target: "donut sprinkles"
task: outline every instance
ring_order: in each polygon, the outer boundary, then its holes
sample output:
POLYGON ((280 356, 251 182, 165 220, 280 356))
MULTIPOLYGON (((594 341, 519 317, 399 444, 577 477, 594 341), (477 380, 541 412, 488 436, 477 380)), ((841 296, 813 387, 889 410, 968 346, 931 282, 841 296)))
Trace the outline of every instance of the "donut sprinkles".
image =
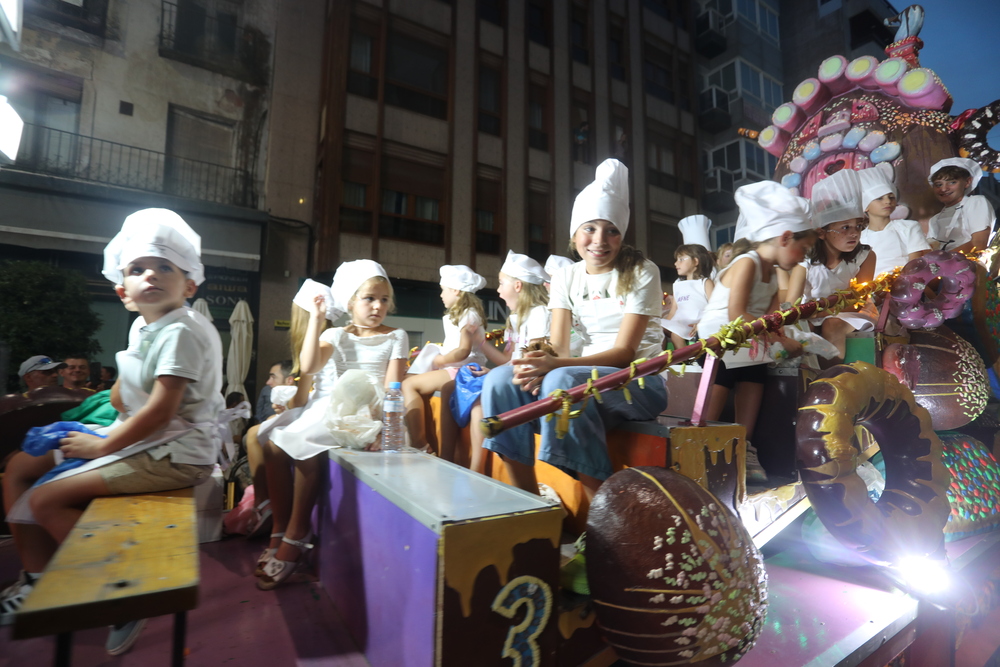
POLYGON ((976 419, 982 414, 986 407, 990 395, 989 382, 982 380, 986 377, 986 368, 979 354, 971 344, 959 336, 955 336, 955 342, 959 348, 958 367, 955 377, 956 381, 956 389, 961 399, 961 403, 964 415, 971 419, 976 419))
POLYGON ((901 325, 908 329, 934 328, 941 325, 945 320, 955 317, 960 313, 966 301, 971 297, 976 280, 975 264, 961 253, 949 251, 935 251, 907 263, 895 279, 890 294, 890 311, 899 321, 901 325), (929 301, 924 292, 927 285, 936 278, 941 278, 937 296, 929 301))
POLYGON ((945 541, 957 540, 993 529, 1000 521, 1000 466, 984 444, 962 433, 942 433, 943 460, 952 477, 947 493, 951 511, 945 530, 945 541))
POLYGON ((1000 100, 996 100, 990 104, 981 108, 968 118, 960 131, 958 146, 960 156, 973 159, 985 170, 994 173, 1000 173, 1000 152, 990 147, 987 136, 990 130, 1000 122, 1000 100))

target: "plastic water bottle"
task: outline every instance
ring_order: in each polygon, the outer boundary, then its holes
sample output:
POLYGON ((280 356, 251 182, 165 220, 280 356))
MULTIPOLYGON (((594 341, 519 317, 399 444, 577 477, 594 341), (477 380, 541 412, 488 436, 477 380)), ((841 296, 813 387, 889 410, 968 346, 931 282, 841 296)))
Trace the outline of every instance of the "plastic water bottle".
POLYGON ((403 419, 404 413, 404 403, 400 382, 392 382, 384 397, 383 412, 382 451, 397 452, 405 450, 405 427, 403 419))

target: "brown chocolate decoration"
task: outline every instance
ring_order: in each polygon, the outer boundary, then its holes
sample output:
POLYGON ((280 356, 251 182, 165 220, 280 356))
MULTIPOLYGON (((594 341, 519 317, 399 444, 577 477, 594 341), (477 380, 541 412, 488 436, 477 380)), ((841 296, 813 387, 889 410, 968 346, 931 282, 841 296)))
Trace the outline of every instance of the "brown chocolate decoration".
POLYGON ((930 412, 933 428, 938 431, 959 428, 976 419, 985 408, 990 392, 988 376, 981 357, 969 343, 944 326, 931 331, 911 331, 909 345, 891 344, 882 353, 882 367, 913 391, 916 402, 930 412))
POLYGON ((62 413, 77 406, 85 400, 91 393, 55 386, 38 388, 28 392, 27 398, 20 394, 13 394, 0 397, 0 460, 19 448, 25 435, 30 428, 49 424, 60 420, 62 413))
POLYGON ((601 629, 621 660, 636 665, 665 664, 729 665, 751 648, 760 633, 766 611, 766 576, 761 555, 740 521, 707 491, 692 480, 665 468, 638 467, 622 470, 606 480, 596 495, 589 509, 586 550, 587 574, 601 629))
POLYGON ((933 431, 929 413, 915 402, 912 392, 889 373, 862 361, 833 367, 814 381, 802 401, 796 428, 798 470, 810 501, 822 523, 842 544, 873 564, 891 564, 904 555, 937 555, 943 553, 943 530, 950 510, 945 492, 951 478, 942 463, 941 441, 933 431), (877 503, 870 501, 865 483, 856 472, 860 449, 854 426, 863 425, 879 443, 886 465, 885 488, 877 503))

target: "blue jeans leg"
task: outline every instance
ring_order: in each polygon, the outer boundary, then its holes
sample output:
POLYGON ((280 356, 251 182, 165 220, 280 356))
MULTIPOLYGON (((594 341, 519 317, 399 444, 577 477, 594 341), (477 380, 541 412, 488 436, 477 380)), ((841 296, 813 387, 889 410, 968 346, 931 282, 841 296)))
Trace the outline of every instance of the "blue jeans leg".
MULTIPOLYGON (((606 433, 624 421, 641 421, 654 419, 665 410, 667 403, 666 387, 662 377, 655 375, 645 378, 645 389, 640 389, 638 381, 634 379, 628 386, 633 403, 627 403, 623 390, 601 393, 602 402, 590 397, 581 414, 569 421, 569 432, 560 440, 556 435, 557 419, 542 422, 542 442, 538 458, 562 469, 580 473, 602 480, 613 474, 607 450, 606 433)), ((548 395, 556 389, 566 389, 585 383, 591 376, 591 367, 563 367, 550 373, 544 378, 540 395, 548 395)), ((609 367, 596 367, 601 377, 621 369, 609 367)), ((573 409, 579 409, 580 404, 576 404, 573 409)))
MULTIPOLYGON (((536 398, 513 383, 513 368, 509 366, 501 366, 493 369, 486 375, 481 396, 484 417, 494 416, 532 402, 536 398)), ((528 465, 534 465, 534 426, 532 421, 506 430, 494 437, 485 439, 483 445, 485 449, 496 452, 508 459, 528 465)))

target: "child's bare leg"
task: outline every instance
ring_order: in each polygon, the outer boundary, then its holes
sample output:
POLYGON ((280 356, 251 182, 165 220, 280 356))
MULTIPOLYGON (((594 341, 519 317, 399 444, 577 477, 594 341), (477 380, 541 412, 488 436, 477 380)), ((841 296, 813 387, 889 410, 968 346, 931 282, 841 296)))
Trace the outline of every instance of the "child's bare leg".
POLYGON ((581 473, 578 473, 578 477, 588 501, 592 501, 595 494, 604 481, 581 473))
POLYGON ((846 351, 846 335, 855 329, 852 325, 842 320, 832 317, 823 321, 821 328, 822 336, 838 348, 838 357, 834 363, 842 363, 845 357, 846 351))
POLYGON ((447 371, 443 370, 437 370, 417 375, 407 375, 402 384, 406 412, 405 420, 412 447, 419 449, 425 448, 428 443, 425 427, 425 400, 431 396, 451 379, 447 371))
MULTIPOLYGON (((273 526, 273 533, 287 532, 289 522, 293 506, 293 479, 291 469, 291 458, 282 450, 272 443, 266 443, 262 447, 266 471, 266 481, 268 486, 271 503, 273 526)), ((274 549, 280 545, 280 537, 271 539, 269 547, 274 549)))
POLYGON ((245 437, 245 444, 254 490, 254 501, 257 506, 261 505, 264 501, 269 499, 267 480, 263 449, 257 437, 260 424, 250 427, 245 437))
MULTIPOLYGON (((308 459, 295 461, 295 469, 291 511, 285 531, 287 539, 302 540, 309 536, 311 529, 311 514, 317 498, 319 486, 319 475, 322 463, 327 457, 318 455, 308 459)), ((282 542, 276 555, 277 560, 292 561, 297 560, 301 551, 293 545, 282 542)))
POLYGON ((470 438, 471 444, 470 463, 469 468, 473 471, 485 475, 487 458, 490 453, 482 448, 485 437, 480 427, 483 416, 483 412, 481 403, 478 399, 472 408, 470 416, 470 438))
POLYGON ((538 495, 538 484, 534 466, 504 458, 505 468, 513 486, 529 492, 538 495))
MULTIPOLYGON (((9 513, 14 504, 37 480, 54 467, 54 458, 51 453, 36 457, 20 451, 9 460, 3 478, 3 499, 5 512, 9 513)), ((8 523, 22 564, 27 572, 40 573, 59 545, 39 524, 8 523)))
POLYGON ((687 341, 677 334, 673 332, 670 332, 671 341, 675 350, 687 345, 687 341))
POLYGON ((459 435, 459 429, 450 407, 450 399, 455 387, 455 383, 449 376, 449 380, 440 387, 440 425, 441 439, 438 450, 440 457, 447 461, 456 462, 457 442, 459 435))
POLYGON ((751 441, 762 401, 764 385, 756 382, 742 382, 737 385, 734 399, 735 417, 735 422, 745 426, 747 439, 751 441))
POLYGON ((91 500, 98 497, 112 495, 99 471, 92 470, 45 484, 33 490, 30 500, 30 508, 37 523, 48 532, 57 543, 62 543, 75 525, 91 500))

